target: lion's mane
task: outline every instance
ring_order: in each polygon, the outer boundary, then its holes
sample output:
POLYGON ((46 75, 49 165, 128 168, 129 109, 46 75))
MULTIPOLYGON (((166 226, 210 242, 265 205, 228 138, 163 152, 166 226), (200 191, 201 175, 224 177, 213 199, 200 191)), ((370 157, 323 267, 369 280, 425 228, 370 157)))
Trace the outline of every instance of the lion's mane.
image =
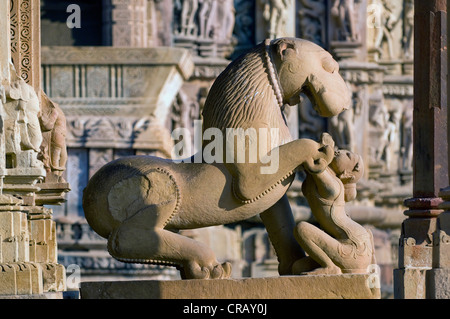
POLYGON ((273 146, 277 146, 288 142, 292 140, 291 136, 281 109, 277 100, 273 80, 269 71, 271 67, 265 41, 247 53, 234 60, 219 76, 214 83, 208 95, 203 111, 203 130, 210 128, 217 128, 223 131, 229 128, 241 128, 246 129, 254 126, 255 122, 259 125, 264 124, 269 128, 279 128, 279 140, 274 142, 273 146))

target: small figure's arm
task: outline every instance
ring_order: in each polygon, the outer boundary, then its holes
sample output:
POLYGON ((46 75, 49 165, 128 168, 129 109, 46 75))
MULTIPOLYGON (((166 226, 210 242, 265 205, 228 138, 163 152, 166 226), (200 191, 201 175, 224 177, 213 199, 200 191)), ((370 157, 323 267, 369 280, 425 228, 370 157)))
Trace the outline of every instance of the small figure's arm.
POLYGON ((331 169, 327 168, 326 170, 320 173, 314 174, 308 173, 308 178, 311 178, 316 186, 318 194, 321 198, 329 200, 334 200, 339 195, 342 186, 339 184, 342 184, 331 169))

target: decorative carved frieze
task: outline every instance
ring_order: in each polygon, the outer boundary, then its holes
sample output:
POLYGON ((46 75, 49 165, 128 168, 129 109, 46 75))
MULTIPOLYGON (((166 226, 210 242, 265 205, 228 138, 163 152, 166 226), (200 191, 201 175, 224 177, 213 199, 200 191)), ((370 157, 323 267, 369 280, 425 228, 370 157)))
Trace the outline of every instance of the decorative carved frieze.
POLYGON ((383 86, 383 93, 387 96, 395 96, 412 97, 414 93, 414 90, 413 85, 409 84, 397 83, 385 83, 383 86))
POLYGON ((379 84, 383 83, 384 75, 384 71, 381 67, 376 64, 366 63, 360 63, 340 62, 340 71, 345 81, 357 84, 379 84))
POLYGON ((155 125, 155 120, 149 117, 145 118, 131 117, 123 117, 113 116, 109 117, 87 116, 82 117, 78 116, 70 116, 67 118, 68 122, 67 131, 67 145, 72 148, 85 147, 89 148, 94 147, 124 149, 144 149, 148 148, 157 150, 159 149, 169 155, 173 143, 170 139, 170 133, 166 128, 155 125))
POLYGON ((18 75, 34 88, 37 93, 40 92, 40 83, 41 85, 40 71, 40 0, 5 0, 10 1, 11 37, 11 45, 12 59, 18 75))

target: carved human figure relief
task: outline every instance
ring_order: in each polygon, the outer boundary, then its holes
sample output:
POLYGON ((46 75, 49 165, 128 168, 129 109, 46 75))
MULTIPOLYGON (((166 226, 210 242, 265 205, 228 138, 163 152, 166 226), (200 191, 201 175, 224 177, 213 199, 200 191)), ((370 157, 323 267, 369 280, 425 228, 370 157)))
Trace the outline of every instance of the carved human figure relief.
POLYGON ((387 113, 385 119, 385 128, 380 140, 380 144, 377 153, 377 160, 385 162, 385 167, 387 171, 390 171, 391 169, 392 147, 393 148, 398 132, 397 133, 397 128, 395 124, 394 119, 392 114, 387 113))
POLYGON ((414 31, 414 0, 405 0, 404 7, 404 23, 403 46, 404 56, 407 60, 413 58, 413 53, 414 47, 413 49, 414 31))
POLYGON ((398 164, 396 160, 396 156, 399 152, 401 142, 400 141, 400 128, 401 114, 403 106, 398 100, 391 100, 390 103, 394 103, 389 110, 384 99, 380 99, 375 96, 375 99, 372 99, 371 103, 370 118, 369 122, 371 126, 372 135, 371 140, 371 150, 372 162, 383 165, 385 170, 388 171, 396 170, 398 168, 398 164))
POLYGON ((346 41, 355 42, 359 40, 359 32, 357 27, 356 18, 356 11, 355 0, 333 0, 331 10, 331 16, 333 20, 335 28, 334 40, 341 41, 346 41))
POLYGON ((213 37, 214 27, 214 22, 216 19, 217 0, 199 0, 200 6, 198 15, 199 27, 199 37, 205 39, 213 37))
POLYGON ((407 171, 412 171, 413 145, 413 110, 412 101, 408 101, 405 105, 401 119, 401 169, 407 171))
POLYGON ((197 13, 199 4, 197 0, 181 0, 181 7, 180 28, 178 34, 182 36, 196 36, 198 31, 197 26, 195 22, 195 18, 197 13))
POLYGON ((362 177, 364 169, 362 159, 359 155, 343 150, 337 150, 331 164, 325 171, 318 173, 308 173, 302 187, 303 192, 311 208, 312 213, 321 228, 306 222, 300 222, 297 226, 295 234, 298 241, 308 256, 296 262, 293 267, 295 274, 312 275, 324 274, 328 275, 346 273, 367 273, 369 265, 375 264, 373 236, 371 232, 351 219, 345 212, 345 203, 356 198, 356 182, 362 177))
POLYGON ((235 15, 236 11, 234 7, 234 3, 233 0, 217 0, 217 5, 216 12, 215 36, 220 42, 229 42, 232 40, 233 32, 235 24, 235 15))
MULTIPOLYGON (((189 95, 189 86, 180 90, 173 104, 171 114, 171 130, 175 133, 179 130, 188 131, 190 138, 187 136, 183 136, 183 140, 176 143, 184 153, 182 155, 185 157, 192 156, 195 148, 195 142, 193 138, 195 133, 195 121, 200 119, 200 110, 201 108, 197 98, 189 95)), ((173 134, 172 137, 176 137, 173 134)))
POLYGON ((268 36, 271 39, 275 39, 279 37, 284 36, 284 31, 287 18, 286 16, 290 5, 292 0, 261 0, 263 5, 263 16, 265 20, 269 25, 268 36))
POLYGON ((376 0, 372 3, 376 5, 379 11, 378 13, 379 17, 379 24, 374 29, 374 34, 372 40, 372 48, 378 51, 377 55, 376 60, 381 59, 388 60, 394 58, 394 41, 392 32, 394 28, 397 24, 399 22, 399 18, 394 14, 394 5, 391 1, 383 0, 376 0), (386 45, 386 49, 384 49, 384 45, 386 45))
POLYGON ((153 20, 149 22, 149 28, 157 28, 153 31, 149 30, 149 35, 156 34, 156 39, 154 39, 155 46, 171 46, 173 39, 172 31, 174 27, 173 24, 174 6, 172 0, 155 0, 154 3, 154 11, 153 20))

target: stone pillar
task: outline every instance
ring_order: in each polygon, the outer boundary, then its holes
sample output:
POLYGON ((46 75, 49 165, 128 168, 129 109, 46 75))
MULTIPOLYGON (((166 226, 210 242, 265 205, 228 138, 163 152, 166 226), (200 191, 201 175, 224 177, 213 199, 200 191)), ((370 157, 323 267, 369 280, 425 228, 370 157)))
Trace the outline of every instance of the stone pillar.
POLYGON ((148 47, 148 42, 149 40, 147 36, 148 32, 147 4, 147 0, 103 0, 104 12, 104 33, 105 45, 120 47, 148 47))
POLYGON ((442 200, 439 196, 440 189, 448 184, 447 95, 447 32, 446 28, 447 15, 446 0, 415 0, 415 25, 414 54, 415 58, 414 79, 415 85, 414 108, 414 123, 413 198, 406 200, 404 205, 409 208, 404 214, 409 217, 402 223, 402 232, 399 245, 399 269, 394 270, 394 292, 396 298, 414 299, 427 298, 431 297, 435 289, 432 278, 437 278, 431 269, 436 265, 436 257, 434 251, 442 241, 439 237, 439 222, 446 219, 440 216, 443 211, 441 206, 442 200))
MULTIPOLYGON (((10 24, 9 5, 9 1, 2 1, 0 4, 0 73, 0 117, 1 115, 0 122, 3 127, 4 110, 3 103, 6 97, 5 96, 4 87, 10 80, 10 66, 9 66, 11 59, 10 36, 10 32, 2 32, 2 30, 8 30, 10 24)), ((1 183, 0 188, 0 195, 2 192, 3 184, 3 180, 5 173, 5 145, 4 134, 0 134, 0 179, 1 183)))
MULTIPOLYGON (((10 36, 10 32, 0 32, 0 78, 1 84, 5 84, 5 82, 9 82, 10 78, 9 62, 11 59, 10 36)), ((8 30, 10 24, 9 5, 9 1, 2 1, 0 4, 0 11, 1 15, 0 24, 0 30, 8 30)))
MULTIPOLYGON (((1 191, 0 198, 0 295, 7 294, 37 294, 42 293, 43 288, 42 277, 42 270, 29 262, 29 237, 26 208, 22 206, 22 201, 10 195, 3 195, 3 179, 7 173, 5 158, 5 130, 2 130, 1 139, 0 165, 2 182, 0 186, 1 191)), ((10 85, 11 77, 11 73, 10 66, 11 62, 10 29, 10 1, 1 1, 0 6, 0 74, 1 79, 0 88, 1 127, 5 127, 7 123, 5 120, 6 115, 5 110, 7 99, 6 88, 10 85)))
MULTIPOLYGON (((429 271, 428 279, 432 288, 428 296, 429 298, 438 299, 450 299, 450 186, 447 186, 439 194, 443 201, 438 207, 445 211, 437 218, 437 228, 434 234, 433 257, 433 269, 429 271)), ((447 18, 447 35, 450 28, 450 24, 447 18)), ((450 141, 450 131, 447 131, 447 141, 450 141)), ((448 150, 448 157, 450 157, 450 147, 448 150)), ((447 86, 447 92, 450 92, 450 87, 447 86)), ((450 5, 450 3, 447 3, 447 9, 450 5)), ((448 163, 448 168, 450 168, 450 163, 448 163)), ((446 184, 450 185, 450 181, 446 184)))
POLYGON ((17 74, 21 77, 39 93, 41 84, 40 69, 41 62, 40 57, 40 0, 14 0, 5 2, 11 2, 10 14, 11 20, 11 46, 12 58, 17 74))
POLYGON ((2 128, 1 135, 0 169, 2 178, 0 200, 0 295, 31 295, 65 290, 65 268, 57 263, 56 225, 52 218, 52 210, 36 204, 36 195, 42 188, 42 182, 46 175, 43 162, 38 159, 43 140, 39 113, 42 109, 40 101, 41 92, 40 83, 40 2, 36 0, 7 0, 0 3, 0 67, 1 73, 0 100, 2 128))

